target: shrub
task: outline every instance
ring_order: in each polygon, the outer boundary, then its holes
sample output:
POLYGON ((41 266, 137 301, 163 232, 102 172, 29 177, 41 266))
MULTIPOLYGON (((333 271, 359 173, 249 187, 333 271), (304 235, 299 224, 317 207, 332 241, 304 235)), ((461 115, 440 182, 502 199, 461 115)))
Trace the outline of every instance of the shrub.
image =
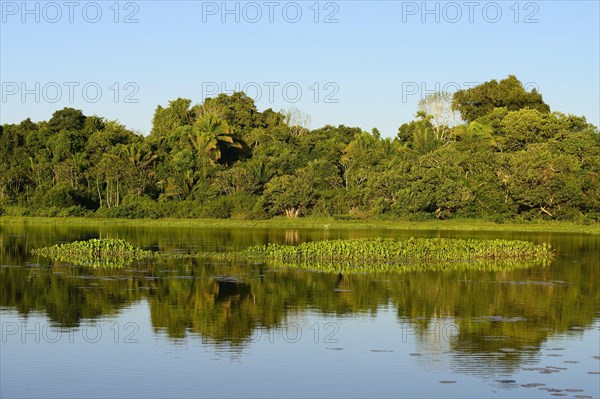
POLYGON ((96 211, 96 216, 111 218, 124 218, 137 219, 146 218, 157 219, 165 216, 158 202, 146 198, 142 198, 137 200, 125 203, 115 207, 107 208, 101 208, 96 211))
POLYGON ((39 205, 43 208, 62 207, 66 207, 75 206, 76 204, 75 198, 76 196, 75 190, 68 186, 60 184, 53 187, 44 194, 39 205))
POLYGON ((232 212, 232 201, 230 197, 220 196, 212 200, 207 201, 201 208, 200 217, 206 218, 210 218, 225 219, 230 217, 232 212))

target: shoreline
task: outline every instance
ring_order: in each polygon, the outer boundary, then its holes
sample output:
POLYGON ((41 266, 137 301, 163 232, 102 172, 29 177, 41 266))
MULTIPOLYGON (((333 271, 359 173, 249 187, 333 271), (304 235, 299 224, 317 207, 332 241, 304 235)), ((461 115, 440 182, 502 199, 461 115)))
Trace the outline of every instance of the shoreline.
POLYGON ((369 229, 402 230, 479 231, 549 232, 556 233, 579 233, 595 235, 600 235, 600 223, 587 225, 570 222, 555 221, 524 223, 497 223, 486 221, 463 219, 459 220, 417 221, 358 220, 341 220, 322 218, 304 218, 292 219, 278 218, 266 220, 207 219, 125 219, 115 218, 53 217, 26 217, 0 216, 0 225, 21 224, 53 225, 64 226, 103 226, 164 227, 209 228, 275 228, 318 229, 369 229))

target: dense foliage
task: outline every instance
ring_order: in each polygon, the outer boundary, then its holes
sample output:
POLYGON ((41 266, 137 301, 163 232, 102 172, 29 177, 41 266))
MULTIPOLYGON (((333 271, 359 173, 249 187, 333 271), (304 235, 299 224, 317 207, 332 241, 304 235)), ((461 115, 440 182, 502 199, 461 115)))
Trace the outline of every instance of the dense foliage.
POLYGON ((382 138, 376 128, 371 132, 341 125, 309 130, 297 112, 258 111, 253 100, 243 93, 223 94, 193 106, 189 99, 177 99, 155 110, 152 131, 147 137, 134 133, 117 122, 85 114, 69 107, 55 112, 50 120, 34 123, 29 118, 19 124, 0 125, 0 213, 19 215, 128 217, 135 218, 190 217, 261 219, 279 216, 322 216, 357 219, 376 218, 419 219, 482 218, 494 221, 544 219, 595 221, 600 220, 600 133, 583 118, 551 111, 537 91, 527 91, 513 75, 499 82, 493 80, 473 88, 457 92, 453 97, 437 94, 423 100, 416 120, 401 125, 395 138, 382 138), (467 122, 450 124, 452 114, 458 113, 467 122))

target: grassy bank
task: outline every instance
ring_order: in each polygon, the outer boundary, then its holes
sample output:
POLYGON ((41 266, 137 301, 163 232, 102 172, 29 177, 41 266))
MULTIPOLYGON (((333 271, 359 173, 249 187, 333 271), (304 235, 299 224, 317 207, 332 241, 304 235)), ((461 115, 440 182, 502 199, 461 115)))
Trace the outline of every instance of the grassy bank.
POLYGON ((186 227, 209 228, 287 228, 310 229, 379 229, 402 230, 438 230, 449 231, 453 230, 470 231, 503 231, 526 232, 551 232, 600 234, 600 224, 585 225, 568 222, 505 223, 501 224, 491 222, 475 220, 443 220, 415 222, 409 221, 357 220, 340 220, 320 218, 300 218, 296 219, 278 218, 267 220, 200 219, 123 219, 81 218, 76 217, 60 218, 36 217, 18 217, 2 216, 0 220, 0 224, 62 225, 85 226, 99 226, 112 225, 150 227, 186 227))

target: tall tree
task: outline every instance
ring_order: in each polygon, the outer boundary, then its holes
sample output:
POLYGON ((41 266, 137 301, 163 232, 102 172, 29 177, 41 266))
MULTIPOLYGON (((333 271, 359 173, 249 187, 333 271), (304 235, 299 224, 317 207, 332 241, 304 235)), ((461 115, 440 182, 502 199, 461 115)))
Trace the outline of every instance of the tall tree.
POLYGON ((418 105, 418 112, 431 116, 430 120, 434 130, 441 141, 446 141, 450 128, 457 124, 458 118, 457 112, 452 109, 452 95, 447 92, 435 92, 437 93, 430 94, 420 101, 418 105))
POLYGON ((155 111, 153 119, 151 134, 153 136, 165 136, 170 134, 179 127, 191 124, 193 112, 190 109, 191 100, 187 99, 179 98, 175 100, 169 101, 169 106, 165 108, 159 105, 155 111))
POLYGON ((514 111, 526 108, 536 109, 541 112, 546 113, 550 112, 549 106, 543 102, 542 95, 538 93, 535 88, 528 92, 514 75, 509 75, 507 78, 500 81, 492 80, 484 83, 472 88, 457 91, 452 98, 452 109, 459 112, 463 120, 470 122, 489 114, 496 108, 505 107, 510 111, 514 111))
POLYGON ((196 121, 193 128, 188 137, 193 146, 197 151, 208 150, 210 158, 215 162, 220 161, 226 164, 230 164, 237 160, 243 147, 241 143, 237 138, 235 134, 226 122, 211 114, 206 114, 200 119, 196 121))
POLYGON ((49 127, 51 128, 53 132, 58 132, 62 130, 82 130, 85 124, 86 117, 81 110, 77 110, 72 108, 66 107, 61 110, 54 112, 53 116, 48 122, 49 127))

